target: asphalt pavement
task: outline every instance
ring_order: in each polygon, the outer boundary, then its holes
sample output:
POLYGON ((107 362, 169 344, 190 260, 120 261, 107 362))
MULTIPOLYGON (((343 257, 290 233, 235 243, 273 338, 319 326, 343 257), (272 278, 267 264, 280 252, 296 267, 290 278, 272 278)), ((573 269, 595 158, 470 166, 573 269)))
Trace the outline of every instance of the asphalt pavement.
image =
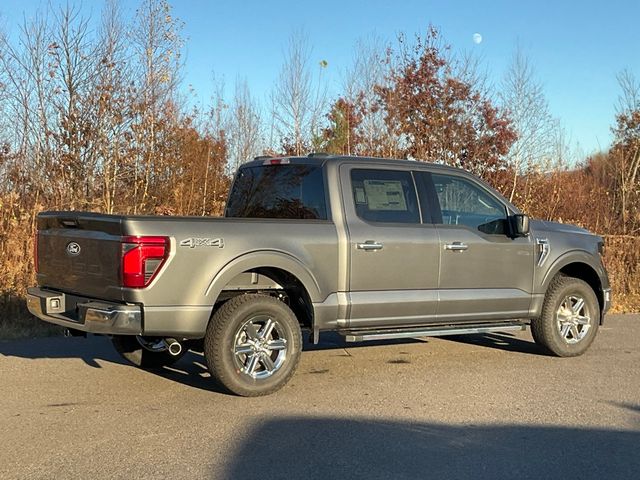
POLYGON ((434 479, 448 478, 527 479, 640 479, 640 315, 609 315, 591 349, 582 357, 561 359, 544 355, 533 342, 528 331, 515 334, 491 334, 345 345, 337 336, 327 336, 320 346, 306 345, 297 374, 283 390, 263 398, 240 398, 223 393, 209 378, 202 354, 190 353, 172 368, 156 372, 137 370, 120 360, 106 337, 40 339, 0 343, 0 479, 53 478, 57 479, 148 478, 297 479, 301 478, 434 479))

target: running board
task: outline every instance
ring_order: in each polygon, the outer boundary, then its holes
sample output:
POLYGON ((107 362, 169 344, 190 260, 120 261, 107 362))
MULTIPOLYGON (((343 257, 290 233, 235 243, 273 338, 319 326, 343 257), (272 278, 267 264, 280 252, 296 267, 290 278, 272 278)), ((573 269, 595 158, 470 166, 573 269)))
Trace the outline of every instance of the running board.
POLYGON ((474 334, 503 331, 520 330, 526 330, 526 324, 522 322, 502 322, 500 323, 470 324, 455 326, 438 326, 414 328, 394 329, 363 330, 349 331, 339 331, 338 333, 344 337, 346 342, 357 342, 375 340, 379 340, 422 337, 431 336, 440 336, 466 334, 474 334))

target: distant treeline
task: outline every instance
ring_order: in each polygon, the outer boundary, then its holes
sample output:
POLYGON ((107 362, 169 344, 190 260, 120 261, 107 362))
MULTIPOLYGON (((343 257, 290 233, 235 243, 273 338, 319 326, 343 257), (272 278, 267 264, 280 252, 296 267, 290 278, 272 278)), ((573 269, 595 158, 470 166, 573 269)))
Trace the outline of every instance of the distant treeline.
POLYGON ((256 99, 245 80, 237 80, 227 96, 221 82, 214 82, 210 104, 195 106, 195 97, 184 85, 182 24, 166 0, 141 0, 134 16, 125 19, 117 0, 106 1, 99 19, 85 17, 77 6, 47 7, 23 23, 15 40, 0 31, 0 308, 5 323, 22 312, 22 300, 26 286, 33 283, 32 240, 37 212, 47 209, 69 209, 121 213, 220 215, 232 174, 240 164, 258 154, 295 155, 316 151, 341 154, 407 158, 455 165, 481 175, 531 216, 575 223, 609 237, 607 255, 620 306, 638 309, 640 278, 638 255, 629 257, 629 245, 637 253, 640 228, 640 86, 631 72, 619 73, 620 94, 616 117, 611 119, 614 140, 610 150, 576 160, 558 119, 551 117, 543 89, 524 53, 517 49, 499 85, 490 86, 477 59, 453 52, 433 25, 417 36, 401 35, 390 43, 371 36, 355 45, 352 63, 344 74, 337 95, 328 95, 327 60, 313 60, 313 50, 302 32, 293 32, 284 53, 281 70, 267 99, 256 99))

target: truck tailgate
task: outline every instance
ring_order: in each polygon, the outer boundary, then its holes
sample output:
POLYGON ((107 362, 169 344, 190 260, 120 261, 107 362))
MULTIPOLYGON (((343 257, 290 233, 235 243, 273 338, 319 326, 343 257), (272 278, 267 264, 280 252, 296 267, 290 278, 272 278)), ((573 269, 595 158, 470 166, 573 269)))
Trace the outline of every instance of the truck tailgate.
POLYGON ((120 277, 122 221, 124 217, 80 212, 46 212, 39 215, 38 220, 37 255, 38 285, 71 293, 79 293, 83 295, 108 300, 122 300, 122 291, 120 277))

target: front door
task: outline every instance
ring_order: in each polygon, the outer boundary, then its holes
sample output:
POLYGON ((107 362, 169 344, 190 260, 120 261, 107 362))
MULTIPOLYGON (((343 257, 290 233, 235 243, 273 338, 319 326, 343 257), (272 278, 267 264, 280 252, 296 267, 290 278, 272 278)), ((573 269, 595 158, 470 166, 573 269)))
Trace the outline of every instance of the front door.
POLYGON ((488 189, 480 183, 466 176, 453 173, 433 173, 419 172, 415 177, 429 184, 436 204, 434 220, 439 232, 441 257, 439 289, 438 321, 471 321, 487 319, 505 319, 526 317, 529 311, 533 283, 534 247, 530 237, 512 238, 509 234, 506 206, 488 189))
POLYGON ((349 244, 349 267, 350 327, 382 327, 398 325, 418 325, 435 321, 437 306, 437 290, 440 255, 437 229, 432 224, 423 224, 413 174, 409 169, 377 168, 363 168, 357 165, 347 164, 341 166, 340 174, 349 244))

